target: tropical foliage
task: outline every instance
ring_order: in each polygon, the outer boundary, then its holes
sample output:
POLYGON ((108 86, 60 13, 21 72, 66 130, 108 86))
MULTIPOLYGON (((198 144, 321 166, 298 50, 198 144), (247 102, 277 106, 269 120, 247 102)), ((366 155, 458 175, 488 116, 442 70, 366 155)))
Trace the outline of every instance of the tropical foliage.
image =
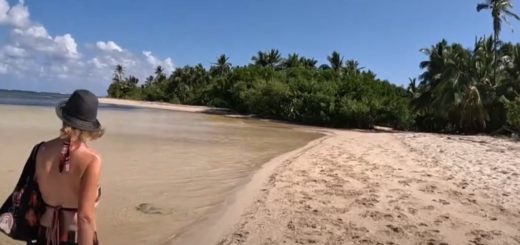
POLYGON ((343 59, 337 51, 330 54, 330 69, 316 68, 317 60, 292 54, 283 59, 278 49, 265 52, 261 51, 252 57, 252 64, 240 67, 232 67, 227 56, 221 54, 208 70, 201 65, 181 67, 167 77, 161 67, 157 68, 154 75, 149 77, 140 88, 129 77, 125 80, 122 67, 118 66, 115 71, 113 81, 108 90, 109 96, 117 98, 126 98, 231 108, 241 113, 254 114, 262 117, 278 119, 309 124, 342 127, 370 128, 377 124, 407 129, 412 123, 412 116, 409 109, 409 95, 405 90, 388 82, 377 79, 374 73, 362 70, 356 61, 351 60, 344 64, 343 59))
POLYGON ((457 43, 449 44, 445 39, 430 48, 422 50, 429 58, 420 64, 424 72, 419 78, 420 82, 418 87, 415 80, 410 83, 409 88, 413 96, 412 105, 416 113, 416 127, 422 130, 435 131, 471 133, 482 132, 492 132, 513 126, 518 115, 515 111, 520 89, 520 44, 504 43, 499 40, 503 22, 507 22, 509 18, 520 19, 517 15, 512 12, 512 3, 508 0, 489 0, 484 3, 477 5, 477 11, 490 10, 493 23, 493 38, 484 37, 475 41, 474 48, 468 49, 457 43))

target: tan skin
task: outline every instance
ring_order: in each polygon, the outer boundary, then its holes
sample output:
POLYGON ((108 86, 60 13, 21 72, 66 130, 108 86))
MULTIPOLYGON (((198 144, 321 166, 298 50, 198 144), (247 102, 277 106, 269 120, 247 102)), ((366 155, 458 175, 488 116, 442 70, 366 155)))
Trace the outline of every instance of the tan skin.
MULTIPOLYGON (((77 231, 79 245, 92 245, 94 240, 94 234, 96 230, 96 211, 95 209, 100 176, 101 160, 99 155, 85 143, 78 140, 73 135, 71 142, 71 149, 70 153, 71 159, 69 172, 59 173, 59 160, 64 140, 59 138, 44 143, 38 152, 36 164, 36 178, 43 198, 46 203, 52 206, 60 206, 66 208, 78 208, 77 219, 73 212, 64 211, 61 226, 67 230, 77 231)), ((40 219, 40 224, 45 227, 50 227, 52 220, 52 210, 48 209, 40 219)))

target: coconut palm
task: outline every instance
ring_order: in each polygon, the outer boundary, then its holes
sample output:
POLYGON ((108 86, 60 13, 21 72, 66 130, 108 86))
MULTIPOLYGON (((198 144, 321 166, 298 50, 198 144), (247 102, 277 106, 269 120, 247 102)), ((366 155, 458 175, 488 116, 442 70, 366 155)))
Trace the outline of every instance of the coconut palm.
POLYGON ((513 7, 512 0, 486 0, 486 3, 481 3, 477 5, 477 11, 479 12, 483 10, 491 10, 491 15, 493 19, 493 26, 495 46, 494 49, 496 52, 498 48, 499 38, 502 27, 502 22, 509 23, 509 18, 513 18, 520 21, 520 17, 511 10, 513 7))
POLYGON ((279 50, 273 49, 267 52, 261 51, 260 50, 257 54, 257 55, 252 57, 252 60, 256 66, 257 65, 267 67, 278 67, 280 64, 282 60, 279 50))
POLYGON ((417 90, 420 94, 414 98, 412 104, 420 111, 428 113, 432 113, 447 120, 453 127, 469 131, 481 130, 486 128, 486 122, 490 119, 486 107, 486 101, 483 97, 489 86, 486 85, 486 74, 485 70, 489 68, 489 63, 486 63, 485 57, 479 57, 478 50, 485 47, 485 40, 478 41, 476 49, 472 52, 464 48, 459 44, 448 45, 446 41, 444 40, 431 48, 422 50, 425 54, 429 55, 429 60, 425 61, 421 63, 421 68, 427 70, 420 76, 421 82, 417 90))
POLYGON ((334 51, 331 55, 327 57, 328 62, 329 61, 331 69, 335 70, 334 71, 339 73, 343 64, 343 57, 336 51, 334 51))
POLYGON ((302 65, 301 61, 302 59, 298 56, 300 55, 293 53, 295 54, 289 54, 287 58, 283 61, 283 67, 286 68, 291 68, 298 67, 302 65))
POLYGON ((154 82, 159 83, 164 82, 162 81, 166 80, 166 75, 164 73, 164 68, 160 65, 156 67, 155 71, 155 75, 154 82))
POLYGON ((251 59, 255 65, 262 66, 267 66, 268 62, 267 54, 266 53, 262 51, 258 51, 256 56, 253 56, 251 59))
POLYGON ((268 61, 268 65, 272 67, 277 67, 281 63, 282 59, 281 55, 279 51, 280 50, 272 49, 271 49, 267 55, 268 61))
POLYGON ((359 67, 359 62, 355 60, 347 60, 345 63, 345 69, 347 73, 348 74, 352 75, 359 74, 363 67, 359 67))
POLYGON ((213 66, 212 68, 216 70, 218 74, 224 74, 229 71, 231 67, 231 63, 229 63, 229 57, 227 57, 224 53, 217 58, 217 62, 212 64, 213 66))
POLYGON ((316 68, 316 66, 318 62, 313 58, 309 58, 301 57, 300 59, 300 63, 306 68, 311 69, 316 68))
POLYGON ((118 64, 115 69, 114 74, 113 81, 118 82, 120 82, 124 80, 124 67, 122 65, 118 64))
POLYGON ((497 54, 500 42, 500 35, 502 28, 503 22, 509 23, 509 17, 520 21, 520 17, 512 11, 513 5, 511 0, 486 0, 486 3, 481 3, 477 5, 477 11, 479 12, 483 10, 490 10, 493 21, 494 41, 493 54, 494 52, 494 70, 493 79, 497 80, 498 59, 497 54))

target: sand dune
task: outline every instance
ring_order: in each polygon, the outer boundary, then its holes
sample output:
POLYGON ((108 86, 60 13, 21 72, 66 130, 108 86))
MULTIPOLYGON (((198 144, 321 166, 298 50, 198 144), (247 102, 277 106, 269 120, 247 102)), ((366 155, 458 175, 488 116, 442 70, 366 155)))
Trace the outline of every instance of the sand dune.
POLYGON ((382 133, 347 131, 337 131, 332 135, 324 138, 322 142, 311 147, 291 161, 281 162, 269 177, 264 180, 263 185, 254 200, 230 229, 219 239, 218 244, 520 244, 520 145, 509 141, 482 136, 470 137, 407 133, 382 133))

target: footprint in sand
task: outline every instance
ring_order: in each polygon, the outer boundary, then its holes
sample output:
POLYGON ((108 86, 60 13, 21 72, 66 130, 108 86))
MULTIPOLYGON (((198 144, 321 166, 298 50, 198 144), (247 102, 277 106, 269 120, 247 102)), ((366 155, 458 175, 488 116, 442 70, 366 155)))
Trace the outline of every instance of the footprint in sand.
POLYGON ((445 200, 441 199, 436 200, 434 199, 432 201, 434 202, 438 202, 443 205, 448 205, 451 203, 445 200))
MULTIPOLYGON (((391 224, 385 226, 392 232, 389 234, 398 235, 403 235, 405 233, 402 227, 391 224)), ((390 232, 385 232, 388 233, 390 232)))
POLYGON ((503 235, 502 234, 502 232, 497 230, 490 231, 478 230, 472 230, 472 231, 466 234, 467 235, 471 236, 474 238, 473 239, 469 241, 472 242, 474 244, 486 244, 489 242, 483 242, 486 241, 491 241, 495 239, 495 237, 503 235))
POLYGON ((450 220, 450 217, 446 215, 442 215, 438 217, 434 222, 435 225, 440 225, 445 222, 450 220))
POLYGON ((437 191, 437 186, 433 185, 426 185, 419 189, 419 191, 426 193, 435 193, 436 189, 437 191))
POLYGON ((408 212, 409 213, 413 215, 415 215, 416 214, 418 210, 414 208, 410 207, 407 208, 408 212))
POLYGON ((390 214, 384 213, 377 211, 367 211, 359 215, 364 218, 370 217, 370 218, 375 221, 379 221, 383 219, 390 222, 394 220, 394 217, 390 214))
POLYGON ((136 208, 136 210, 140 212, 145 214, 164 215, 169 215, 173 213, 173 210, 169 210, 157 207, 152 204, 148 203, 140 203, 136 208))
POLYGON ((375 207, 376 204, 380 202, 379 201, 376 197, 372 196, 370 197, 365 197, 358 199, 357 198, 354 202, 359 205, 361 205, 368 208, 372 208, 375 207))

